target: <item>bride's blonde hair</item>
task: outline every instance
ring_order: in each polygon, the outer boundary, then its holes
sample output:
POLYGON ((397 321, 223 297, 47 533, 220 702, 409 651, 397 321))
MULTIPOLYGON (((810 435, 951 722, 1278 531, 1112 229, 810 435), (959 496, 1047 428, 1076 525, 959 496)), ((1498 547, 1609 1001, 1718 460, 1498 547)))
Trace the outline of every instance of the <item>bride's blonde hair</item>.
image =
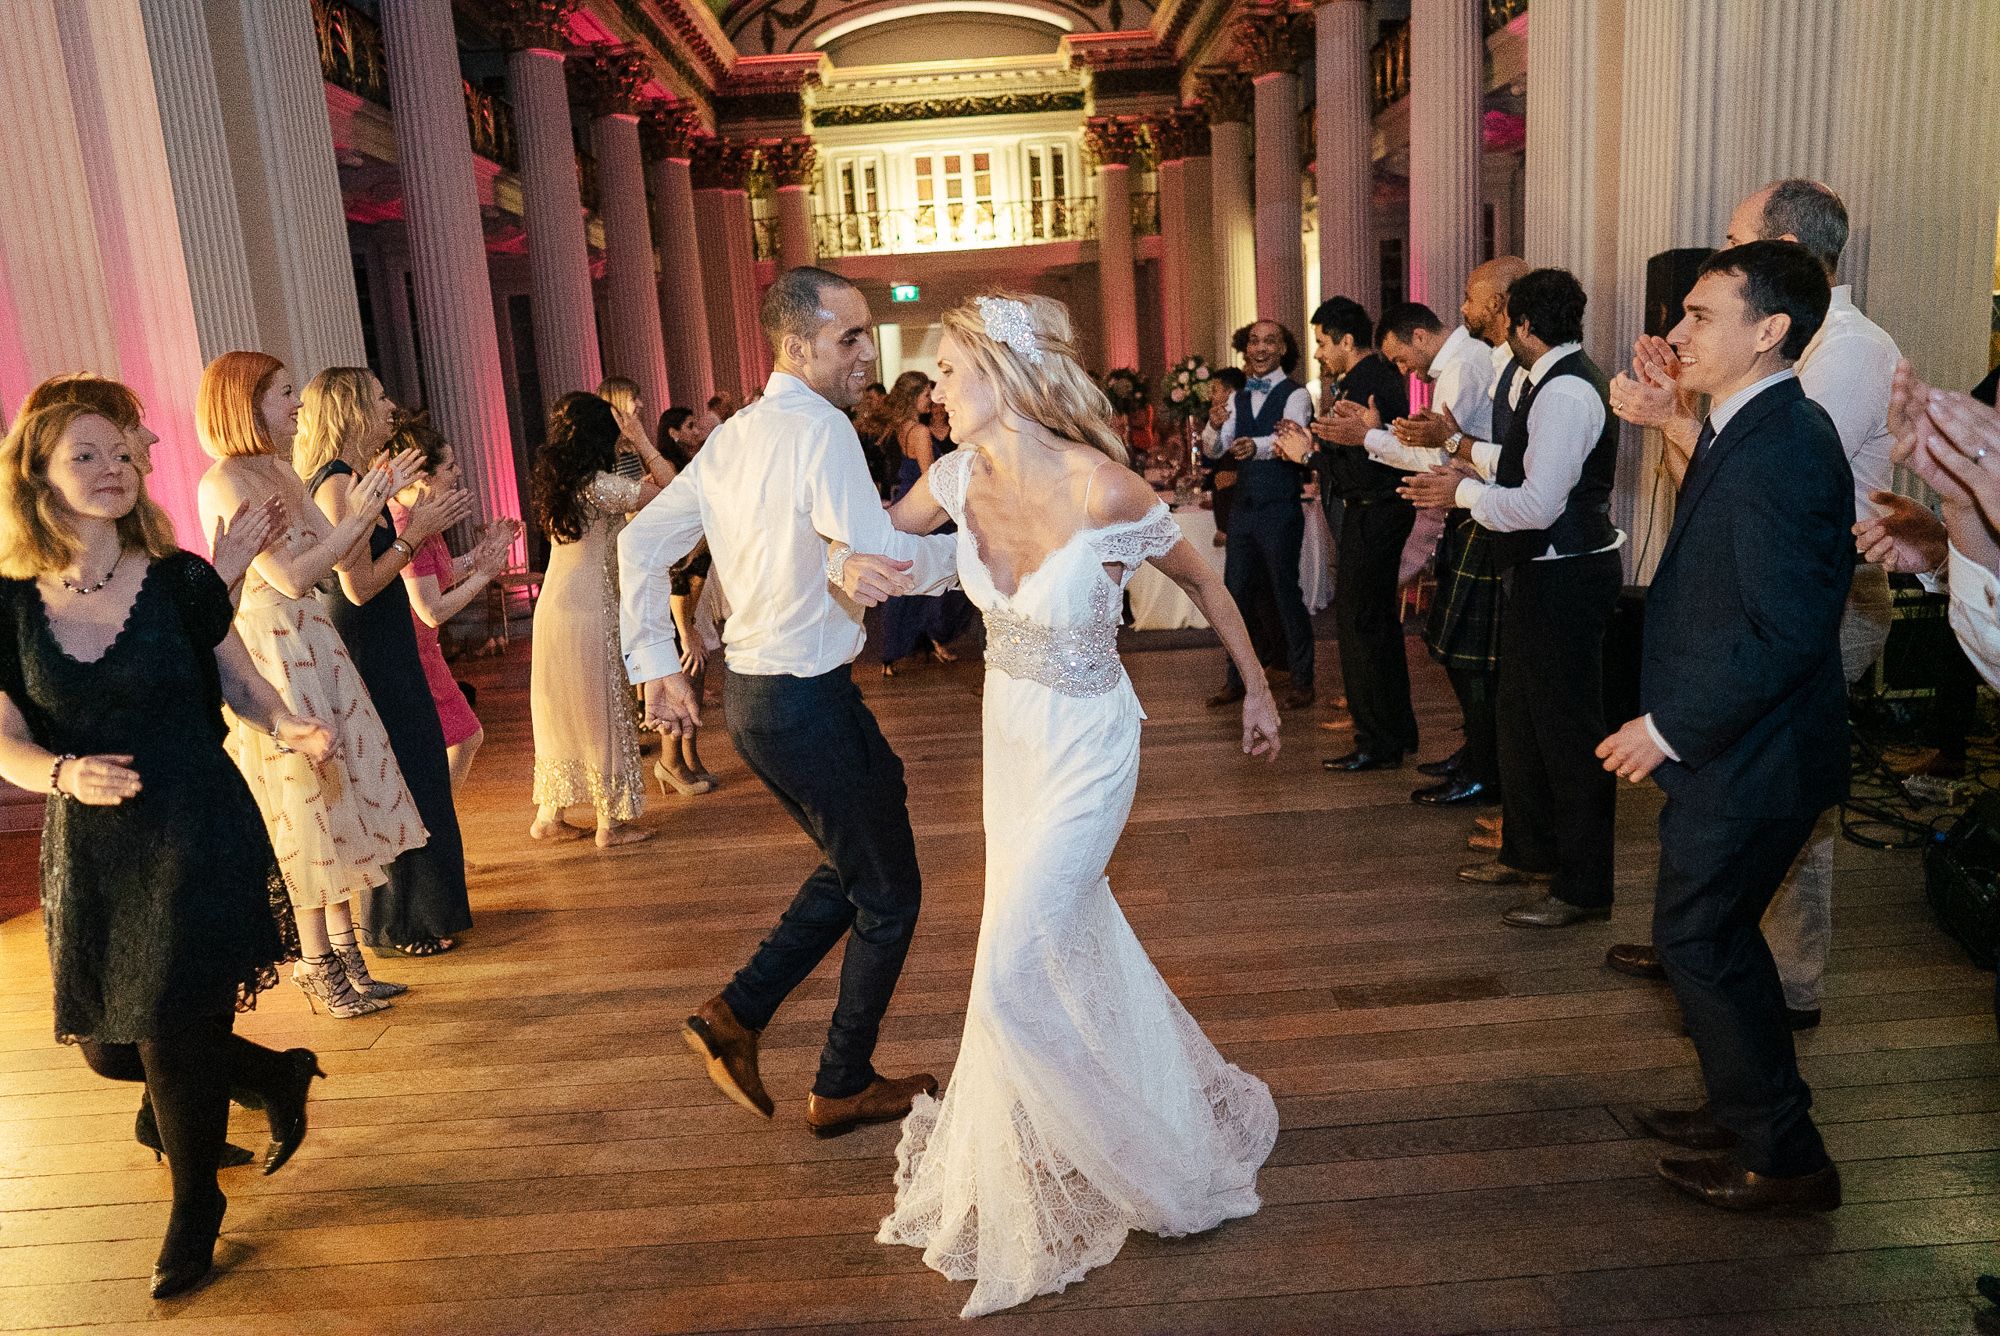
POLYGON ((952 333, 970 361, 992 384, 1001 410, 1038 423, 1056 435, 1089 446, 1121 464, 1128 462, 1128 451, 1111 424, 1111 406, 1105 394, 1084 369, 1077 356, 1070 312, 1065 304, 1048 296, 1008 291, 991 291, 945 313, 942 324, 952 333), (1037 363, 1011 343, 1001 342, 989 334, 982 302, 1011 302, 1025 308, 1037 363))

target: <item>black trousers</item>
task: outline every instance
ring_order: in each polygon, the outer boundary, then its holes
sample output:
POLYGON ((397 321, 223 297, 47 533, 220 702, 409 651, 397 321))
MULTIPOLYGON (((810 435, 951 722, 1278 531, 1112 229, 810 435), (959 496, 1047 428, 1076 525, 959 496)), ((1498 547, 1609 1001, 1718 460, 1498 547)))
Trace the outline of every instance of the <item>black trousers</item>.
POLYGON ((1460 766, 1461 777, 1496 788, 1500 785, 1498 746, 1498 671, 1493 669, 1446 666, 1446 672, 1461 709, 1464 728, 1464 745, 1460 766))
POLYGON ((1418 730, 1412 707, 1406 645, 1400 618, 1399 563, 1415 519, 1414 507, 1398 498, 1373 501, 1346 501, 1339 530, 1334 601, 1343 687, 1354 723, 1356 750, 1373 754, 1414 752, 1418 745, 1418 730))
POLYGON ((824 855, 752 957, 725 988, 722 997, 744 1026, 761 1030, 797 985, 846 937, 838 997, 813 1089, 823 1097, 851 1097, 876 1079, 871 1054, 912 939, 920 905, 920 878, 907 810, 903 764, 887 743, 845 666, 819 677, 725 675, 729 735, 747 764, 824 855))
POLYGON ((1660 859, 1652 938, 1682 1008, 1686 1028, 1696 1048, 1714 1118, 1739 1136, 1738 1159, 1754 1172, 1787 1176, 1814 1172, 1829 1161, 1810 1114, 1811 1093, 1799 1074, 1780 976, 1759 925, 1767 906, 1813 828, 1816 817, 1733 818, 1709 811, 1695 811, 1670 799, 1660 816, 1660 859))
MULTIPOLYGON (((1247 619, 1252 615, 1261 582, 1274 604, 1285 644, 1287 666, 1295 690, 1312 690, 1315 679, 1315 647, 1310 616, 1306 610, 1298 573, 1305 525, 1299 500, 1254 502, 1238 497, 1232 513, 1225 555, 1224 584, 1247 619)), ((1226 682, 1233 689, 1242 684, 1233 660, 1227 661, 1226 682)))
POLYGON ((261 1094, 280 1089, 288 1070, 281 1054, 233 1034, 233 1012, 219 1015, 192 1017, 170 1032, 136 1043, 79 1043, 85 1060, 95 1072, 110 1079, 145 1083, 171 1173, 173 1202, 170 1230, 177 1224, 201 1218, 218 1193, 216 1174, 225 1141, 232 1085, 261 1094))
POLYGON ((1594 751, 1607 735, 1603 699, 1603 640, 1622 582, 1620 555, 1614 551, 1547 561, 1525 561, 1509 569, 1502 620, 1498 704, 1498 741, 1504 816, 1501 862, 1521 870, 1552 874, 1554 896, 1578 906, 1600 907, 1612 904, 1616 778, 1604 770, 1594 751))

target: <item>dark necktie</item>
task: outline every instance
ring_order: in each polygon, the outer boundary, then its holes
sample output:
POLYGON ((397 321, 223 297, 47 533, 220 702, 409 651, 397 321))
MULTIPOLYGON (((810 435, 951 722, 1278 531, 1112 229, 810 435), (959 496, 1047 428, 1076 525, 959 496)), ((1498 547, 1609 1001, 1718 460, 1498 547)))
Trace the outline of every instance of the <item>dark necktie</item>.
POLYGON ((1716 438, 1716 433, 1710 421, 1705 417, 1686 473, 1691 476, 1700 465, 1704 457, 1716 438))

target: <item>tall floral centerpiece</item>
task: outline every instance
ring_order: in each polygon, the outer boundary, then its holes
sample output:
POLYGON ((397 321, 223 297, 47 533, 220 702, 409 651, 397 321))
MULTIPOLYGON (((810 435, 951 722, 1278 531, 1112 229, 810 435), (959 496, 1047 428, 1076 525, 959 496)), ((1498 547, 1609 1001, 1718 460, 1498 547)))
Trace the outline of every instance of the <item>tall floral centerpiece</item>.
POLYGON ((1178 504, 1189 504, 1200 473, 1200 461, 1197 434, 1208 409, 1208 398, 1211 373, 1205 358, 1197 354, 1190 354, 1168 368, 1162 380, 1161 414, 1172 426, 1177 442, 1175 469, 1175 486, 1178 504))

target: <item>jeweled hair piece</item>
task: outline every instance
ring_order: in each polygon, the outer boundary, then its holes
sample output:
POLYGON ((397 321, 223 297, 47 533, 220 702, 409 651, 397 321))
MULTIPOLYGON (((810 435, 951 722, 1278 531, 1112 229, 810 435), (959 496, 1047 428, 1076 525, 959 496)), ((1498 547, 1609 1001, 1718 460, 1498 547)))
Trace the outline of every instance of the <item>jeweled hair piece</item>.
POLYGON ((1026 305, 1019 301, 1007 298, 984 296, 975 299, 988 337, 1011 348, 1025 360, 1038 367, 1044 360, 1044 353, 1037 344, 1033 319, 1026 305))

